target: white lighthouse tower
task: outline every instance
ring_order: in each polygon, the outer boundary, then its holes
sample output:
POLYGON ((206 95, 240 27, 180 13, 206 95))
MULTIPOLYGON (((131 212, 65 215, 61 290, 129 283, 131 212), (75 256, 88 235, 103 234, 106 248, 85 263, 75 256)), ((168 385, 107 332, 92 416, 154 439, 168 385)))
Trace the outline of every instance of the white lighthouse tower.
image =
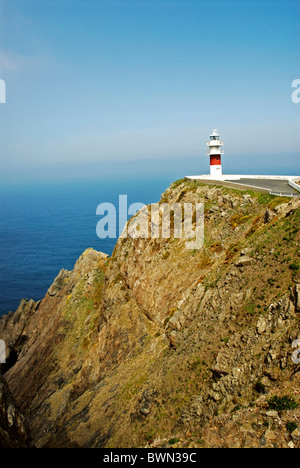
POLYGON ((208 148, 207 153, 210 157, 210 176, 215 177, 222 176, 222 172, 221 157, 224 153, 225 152, 221 149, 221 145, 222 147, 224 142, 220 141, 219 135, 217 129, 214 129, 211 135, 210 134, 210 139, 207 143, 208 148))

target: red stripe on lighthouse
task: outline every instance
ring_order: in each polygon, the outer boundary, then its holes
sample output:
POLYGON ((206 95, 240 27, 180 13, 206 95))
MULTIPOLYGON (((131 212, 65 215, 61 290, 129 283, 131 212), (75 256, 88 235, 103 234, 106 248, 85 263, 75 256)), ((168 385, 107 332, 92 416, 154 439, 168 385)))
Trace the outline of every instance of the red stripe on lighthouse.
POLYGON ((211 155, 210 158, 210 165, 221 165, 221 155, 211 155))

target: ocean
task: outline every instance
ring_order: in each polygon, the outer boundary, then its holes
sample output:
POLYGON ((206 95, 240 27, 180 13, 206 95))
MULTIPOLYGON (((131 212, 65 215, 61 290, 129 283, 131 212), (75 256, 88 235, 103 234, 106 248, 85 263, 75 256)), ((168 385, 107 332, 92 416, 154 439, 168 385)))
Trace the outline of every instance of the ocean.
POLYGON ((117 208, 117 235, 118 233, 118 217, 119 195, 128 195, 128 206, 132 203, 138 202, 147 204, 159 201, 161 195, 173 180, 167 177, 144 177, 133 180, 127 178, 98 181, 75 181, 27 184, 13 186, 2 186, 0 190, 0 300, 0 316, 16 310, 21 299, 32 299, 36 301, 43 298, 54 279, 62 268, 72 270, 76 261, 88 246, 111 255, 117 239, 113 238, 100 239, 96 232, 97 223, 101 217, 96 215, 96 209, 99 204, 106 202, 111 203, 117 208))

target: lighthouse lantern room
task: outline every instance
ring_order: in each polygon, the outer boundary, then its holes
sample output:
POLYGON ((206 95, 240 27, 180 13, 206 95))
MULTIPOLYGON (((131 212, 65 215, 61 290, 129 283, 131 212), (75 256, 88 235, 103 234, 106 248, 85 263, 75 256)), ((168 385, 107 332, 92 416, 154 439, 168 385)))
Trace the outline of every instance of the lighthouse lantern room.
POLYGON ((208 148, 207 153, 210 157, 210 175, 215 177, 216 176, 217 177, 222 175, 222 170, 221 157, 224 153, 224 152, 221 148, 222 145, 223 147, 223 141, 220 141, 219 135, 217 129, 215 129, 210 136, 210 140, 207 143, 208 148))

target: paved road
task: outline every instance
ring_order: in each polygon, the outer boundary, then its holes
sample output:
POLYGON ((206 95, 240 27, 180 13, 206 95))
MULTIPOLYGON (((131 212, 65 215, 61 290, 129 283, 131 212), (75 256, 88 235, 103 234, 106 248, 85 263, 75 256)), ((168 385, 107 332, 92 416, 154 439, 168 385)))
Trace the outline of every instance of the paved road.
POLYGON ((289 185, 287 180, 260 179, 244 179, 237 180, 232 180, 232 182, 243 185, 248 185, 258 187, 265 188, 273 192, 291 195, 295 196, 300 195, 300 193, 291 187, 289 185))

